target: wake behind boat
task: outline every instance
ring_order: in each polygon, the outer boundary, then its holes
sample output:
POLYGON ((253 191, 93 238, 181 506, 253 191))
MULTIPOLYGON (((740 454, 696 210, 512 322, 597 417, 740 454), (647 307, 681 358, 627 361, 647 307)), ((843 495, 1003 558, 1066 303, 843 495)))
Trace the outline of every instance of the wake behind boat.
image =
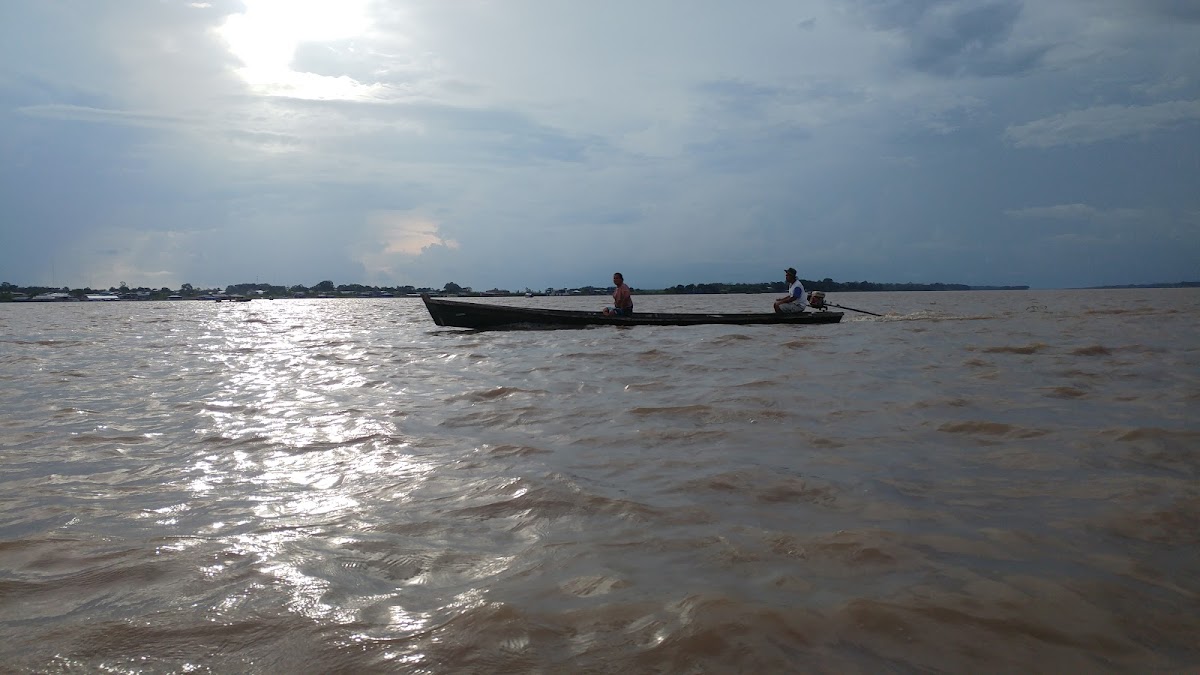
POLYGON ((432 297, 424 292, 421 297, 437 326, 465 328, 480 330, 499 330, 529 328, 581 328, 591 326, 625 326, 644 325, 677 326, 718 324, 741 325, 792 324, 826 324, 840 322, 844 313, 824 310, 799 313, 635 313, 631 316, 606 315, 600 312, 529 308, 458 301, 432 297))

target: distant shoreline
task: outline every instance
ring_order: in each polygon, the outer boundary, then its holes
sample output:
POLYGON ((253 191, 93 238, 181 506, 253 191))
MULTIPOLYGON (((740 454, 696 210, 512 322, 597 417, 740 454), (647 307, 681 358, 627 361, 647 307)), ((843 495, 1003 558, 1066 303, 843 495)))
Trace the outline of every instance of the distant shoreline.
POLYGON ((1181 288, 1200 288, 1200 281, 1185 281, 1187 282, 1167 283, 1139 284, 1111 285, 1105 286, 1082 287, 1063 290, 1108 290, 1131 289, 1181 288))

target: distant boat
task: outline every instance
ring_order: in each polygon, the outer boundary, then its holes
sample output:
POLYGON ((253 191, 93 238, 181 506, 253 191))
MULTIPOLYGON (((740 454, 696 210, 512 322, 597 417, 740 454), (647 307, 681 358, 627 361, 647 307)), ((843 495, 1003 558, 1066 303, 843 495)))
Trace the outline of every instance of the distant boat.
POLYGON ((484 304, 434 298, 422 293, 422 299, 435 323, 440 326, 488 330, 531 328, 580 328, 592 326, 632 326, 639 325, 682 326, 715 324, 736 325, 793 324, 827 324, 840 322, 843 316, 841 312, 819 311, 796 313, 635 313, 628 317, 606 315, 600 312, 546 309, 484 304))
POLYGON ((78 299, 65 292, 51 292, 36 295, 29 299, 29 301, 36 302, 55 302, 78 301, 78 299))

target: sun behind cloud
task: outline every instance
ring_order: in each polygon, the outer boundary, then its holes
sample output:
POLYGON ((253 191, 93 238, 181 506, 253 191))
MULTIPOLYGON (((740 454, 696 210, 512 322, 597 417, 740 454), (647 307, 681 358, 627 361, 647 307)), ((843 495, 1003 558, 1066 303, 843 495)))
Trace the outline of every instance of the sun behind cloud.
POLYGON ((354 38, 365 34, 371 27, 365 0, 245 0, 245 12, 231 15, 217 31, 243 65, 236 72, 250 87, 262 94, 310 99, 359 99, 369 97, 378 87, 345 76, 333 77, 292 70, 292 63, 298 46, 306 42, 324 42, 354 38))
POLYGON ((450 249, 459 249, 458 241, 443 238, 440 233, 438 223, 424 216, 403 211, 375 211, 368 216, 368 222, 376 236, 383 244, 381 253, 388 255, 398 255, 417 256, 431 246, 443 246, 450 249))
POLYGON ((367 219, 367 235, 355 248, 354 257, 371 278, 391 278, 396 270, 434 247, 455 250, 459 249, 459 242, 442 236, 438 223, 424 215, 410 211, 380 210, 369 213, 367 219))

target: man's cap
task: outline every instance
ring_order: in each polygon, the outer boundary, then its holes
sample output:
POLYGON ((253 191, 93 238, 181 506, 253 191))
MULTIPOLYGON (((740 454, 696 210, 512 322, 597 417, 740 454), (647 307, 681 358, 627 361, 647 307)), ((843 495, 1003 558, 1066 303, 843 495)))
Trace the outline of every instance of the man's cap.
POLYGON ((786 275, 787 274, 796 275, 797 273, 795 268, 790 267, 785 270, 786 275))

